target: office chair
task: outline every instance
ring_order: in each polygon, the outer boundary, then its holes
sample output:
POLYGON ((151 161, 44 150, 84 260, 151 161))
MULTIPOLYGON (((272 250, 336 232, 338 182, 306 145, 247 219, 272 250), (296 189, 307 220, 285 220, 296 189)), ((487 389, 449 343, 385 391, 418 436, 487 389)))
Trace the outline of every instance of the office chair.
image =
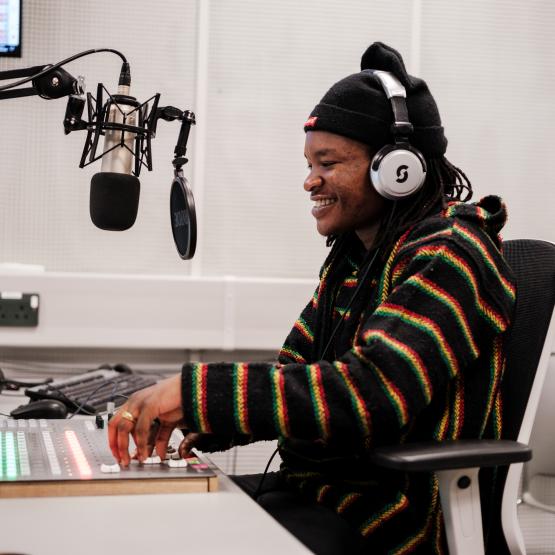
POLYGON ((552 353, 529 443, 533 453, 533 459, 524 465, 521 483, 521 491, 519 495, 521 502, 518 506, 518 516, 528 554, 538 555, 555 552, 555 435, 553 431, 553 424, 555 420, 555 357, 552 353))
POLYGON ((517 295, 513 324, 507 336, 507 362, 501 387, 505 409, 502 440, 465 440, 429 443, 416 443, 377 448, 373 455, 373 462, 381 466, 407 472, 435 472, 439 480, 440 495, 450 555, 470 555, 495 554, 526 555, 525 547, 517 516, 517 499, 523 463, 532 457, 528 444, 555 337, 555 244, 537 240, 513 240, 504 243, 504 254, 516 277, 517 295), (494 494, 489 498, 490 512, 482 519, 478 473, 481 467, 497 467, 494 494), (482 522, 486 529, 486 542, 482 530, 482 522))

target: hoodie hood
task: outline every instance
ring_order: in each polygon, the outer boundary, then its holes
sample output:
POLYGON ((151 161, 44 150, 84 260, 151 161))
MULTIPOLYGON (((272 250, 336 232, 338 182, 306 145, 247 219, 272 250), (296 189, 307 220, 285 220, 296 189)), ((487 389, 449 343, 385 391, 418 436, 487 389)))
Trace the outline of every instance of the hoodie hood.
POLYGON ((466 203, 455 201, 449 202, 443 212, 444 217, 454 217, 469 222, 485 231, 495 243, 499 249, 501 245, 501 238, 499 234, 507 220, 507 209, 505 203, 500 197, 491 195, 483 198, 479 201, 475 203, 466 203))

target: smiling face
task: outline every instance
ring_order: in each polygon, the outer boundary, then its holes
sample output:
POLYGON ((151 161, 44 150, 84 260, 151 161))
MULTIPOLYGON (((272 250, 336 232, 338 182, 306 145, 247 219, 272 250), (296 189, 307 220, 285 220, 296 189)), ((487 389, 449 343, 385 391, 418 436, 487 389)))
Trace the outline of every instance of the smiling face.
POLYGON ((308 131, 305 137, 305 155, 310 171, 304 182, 304 189, 309 193, 314 205, 312 213, 316 220, 318 233, 325 236, 334 235, 354 230, 367 249, 371 247, 386 209, 386 200, 378 194, 370 183, 369 172, 371 157, 368 146, 351 139, 325 131, 308 131))

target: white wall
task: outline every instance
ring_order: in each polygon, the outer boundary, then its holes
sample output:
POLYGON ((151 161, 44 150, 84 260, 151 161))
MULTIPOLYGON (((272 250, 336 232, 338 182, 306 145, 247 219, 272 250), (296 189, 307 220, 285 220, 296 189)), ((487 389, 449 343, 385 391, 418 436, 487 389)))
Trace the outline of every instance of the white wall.
MULTIPOLYGON (((116 234, 95 229, 88 216, 89 180, 99 167, 77 168, 85 135, 82 131, 64 137, 61 126, 66 102, 27 98, 0 102, 0 261, 42 264, 50 272, 129 274, 159 276, 161 287, 143 290, 164 306, 173 302, 163 285, 169 276, 224 279, 225 274, 246 280, 262 277, 300 279, 302 292, 313 279, 327 250, 316 233, 302 182, 305 172, 302 123, 331 83, 357 70, 362 51, 375 39, 390 43, 404 54, 409 70, 425 78, 437 100, 449 140, 448 157, 468 174, 479 196, 499 192, 509 203, 510 219, 504 237, 539 237, 555 241, 555 191, 551 177, 551 140, 555 114, 552 92, 555 85, 555 4, 547 0, 508 1, 504 0, 353 0, 345 4, 334 1, 186 0, 77 2, 70 0, 24 0, 24 56, 20 59, 0 59, 0 70, 54 62, 86 48, 107 47, 121 49, 131 62, 134 92, 140 100, 161 91, 161 102, 196 111, 199 125, 192 132, 187 172, 199 205, 199 252, 192 262, 182 262, 175 252, 169 226, 168 206, 172 153, 179 125, 160 122, 154 153, 154 172, 141 175, 142 190, 138 220, 131 230, 116 234)), ((101 53, 68 65, 68 72, 85 75, 88 89, 94 92, 99 80, 113 91, 119 70, 117 57, 101 53)), ((124 297, 120 315, 126 325, 151 329, 149 310, 136 311, 136 297, 124 297)), ((271 290, 289 316, 280 322, 283 337, 303 304, 279 284, 271 290)), ((87 283, 100 311, 110 314, 109 294, 103 301, 101 280, 87 283)), ((79 334, 90 316, 78 310, 67 326, 79 334)), ((183 327, 183 345, 190 349, 194 337, 183 327)), ((22 341, 33 345, 36 335, 27 333, 22 341)), ((184 296, 190 293, 186 279, 181 285, 184 296)), ((0 274, 0 291, 7 286, 7 279, 0 274)), ((9 343, 4 329, 0 334, 5 345, 9 343)), ((278 333, 269 334, 279 347, 278 333)))

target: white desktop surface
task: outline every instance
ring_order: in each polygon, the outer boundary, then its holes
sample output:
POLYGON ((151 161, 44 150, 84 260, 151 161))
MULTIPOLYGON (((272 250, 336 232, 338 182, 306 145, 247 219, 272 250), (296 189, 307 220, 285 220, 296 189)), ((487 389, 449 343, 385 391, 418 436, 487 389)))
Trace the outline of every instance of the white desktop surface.
MULTIPOLYGON (((310 552, 223 474, 219 474, 219 491, 210 493, 167 494, 9 499, 0 499, 0 554, 43 555, 113 555, 117 554, 150 555, 159 553, 231 554, 246 554, 285 555, 306 554, 310 552)), ((0 412, 7 412, 16 406, 26 402, 26 397, 2 394, 0 398, 0 412)))

